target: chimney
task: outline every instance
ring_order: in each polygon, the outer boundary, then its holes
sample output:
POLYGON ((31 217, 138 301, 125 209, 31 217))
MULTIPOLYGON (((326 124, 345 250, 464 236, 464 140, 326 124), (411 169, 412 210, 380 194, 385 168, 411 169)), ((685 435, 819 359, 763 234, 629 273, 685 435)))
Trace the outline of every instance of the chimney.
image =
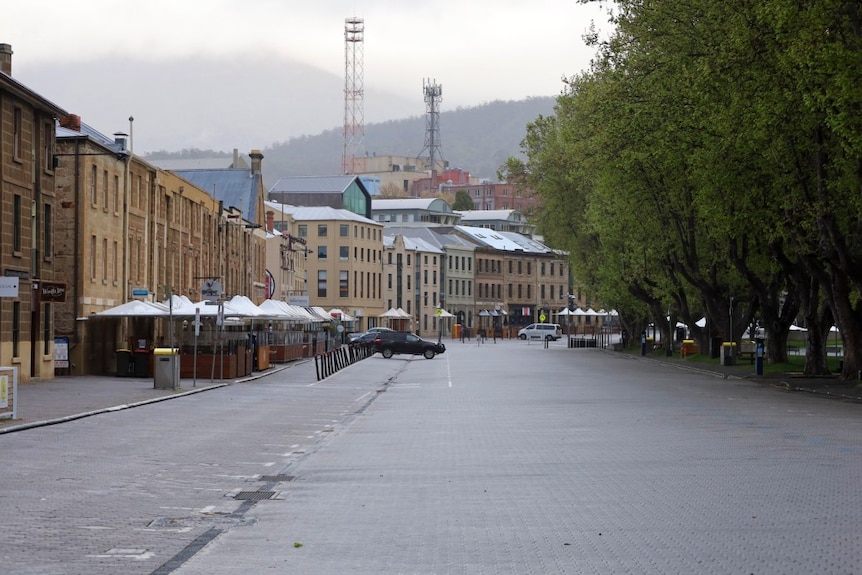
POLYGON ((251 159, 251 173, 254 175, 261 175, 261 170, 262 160, 264 157, 260 150, 252 150, 249 155, 251 159))
POLYGON ((77 132, 81 132, 81 119, 79 115, 71 114, 60 119, 60 123, 61 127, 77 132))
POLYGON ((266 210, 266 230, 271 233, 274 231, 274 211, 270 210, 266 210))
POLYGON ((3 43, 4 44, 0 44, 0 71, 11 77, 12 73, 11 69, 12 61, 12 56, 13 52, 11 46, 11 45, 3 43))

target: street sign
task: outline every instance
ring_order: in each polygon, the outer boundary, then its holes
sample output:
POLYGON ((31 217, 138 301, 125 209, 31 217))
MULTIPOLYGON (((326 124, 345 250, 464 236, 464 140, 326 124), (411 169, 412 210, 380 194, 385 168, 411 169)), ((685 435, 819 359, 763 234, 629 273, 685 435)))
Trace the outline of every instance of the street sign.
POLYGON ((543 313, 539 315, 540 322, 545 322, 546 318, 545 314, 543 313))
POLYGON ((148 297, 149 295, 149 289, 144 287, 140 287, 136 288, 132 288, 132 297, 148 297))
POLYGON ((221 298, 223 291, 221 284, 217 279, 207 279, 202 283, 201 290, 201 294, 205 300, 210 302, 217 301, 221 298))

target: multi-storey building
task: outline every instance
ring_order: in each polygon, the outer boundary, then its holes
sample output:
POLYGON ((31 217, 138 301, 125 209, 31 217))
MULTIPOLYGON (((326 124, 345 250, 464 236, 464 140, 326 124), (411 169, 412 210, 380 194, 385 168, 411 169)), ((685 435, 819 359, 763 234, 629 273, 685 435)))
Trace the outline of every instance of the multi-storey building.
POLYGON ((134 299, 161 301, 172 295, 183 295, 196 302, 203 300, 203 285, 216 280, 226 296, 238 294, 251 296, 255 285, 262 284, 265 249, 262 232, 236 209, 227 209, 207 192, 173 172, 160 170, 132 153, 125 134, 110 139, 80 121, 76 116, 68 116, 57 130, 57 229, 55 236, 57 274, 69 288, 67 301, 57 304, 56 333, 69 341, 70 373, 77 374, 111 373, 115 368, 114 352, 118 349, 146 349, 164 342, 164 324, 146 317, 108 318, 94 315, 134 299))
POLYGON ((56 202, 55 193, 55 119, 65 117, 67 112, 12 78, 12 50, 9 44, 0 44, 0 220, 3 224, 0 228, 0 330, 0 365, 18 367, 20 381, 36 378, 48 379, 54 377, 54 306, 65 298, 66 286, 55 280, 54 242, 56 202))
POLYGON ((307 283, 308 279, 306 265, 308 250, 306 240, 298 236, 298 225, 293 216, 283 211, 279 213, 278 229, 276 229, 275 212, 272 208, 266 208, 266 217, 267 246, 266 253, 266 269, 267 297, 304 306, 309 306, 307 283))
POLYGON ((287 205, 268 200, 264 209, 274 211, 273 222, 274 229, 281 231, 282 213, 291 216, 296 225, 296 236, 305 241, 305 246, 308 251, 306 263, 308 297, 310 305, 327 309, 338 308, 357 320, 356 330, 361 330, 369 326, 369 318, 375 318, 385 311, 382 307, 382 250, 383 246, 382 225, 349 210, 332 208, 327 206, 315 207, 287 205))
POLYGON ((400 309, 407 313, 410 319, 398 320, 399 324, 403 323, 407 329, 414 330, 416 326, 414 312, 415 305, 414 298, 416 293, 414 268, 416 259, 415 249, 408 247, 409 240, 402 235, 385 235, 383 243, 384 247, 382 260, 383 296, 383 307, 387 309, 400 309))

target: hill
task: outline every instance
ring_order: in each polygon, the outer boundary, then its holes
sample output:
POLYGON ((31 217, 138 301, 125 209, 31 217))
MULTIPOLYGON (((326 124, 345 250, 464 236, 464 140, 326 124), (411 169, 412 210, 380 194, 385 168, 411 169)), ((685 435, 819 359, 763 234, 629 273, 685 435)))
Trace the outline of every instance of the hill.
MULTIPOLYGON (((466 107, 440 113, 439 124, 442 155, 451 167, 461 168, 478 177, 494 180, 498 169, 509 156, 520 156, 520 144, 526 133, 526 125, 540 116, 546 116, 553 113, 555 97, 536 97, 518 101, 496 101, 474 107, 466 107)), ((268 189, 279 177, 335 175, 340 172, 343 147, 342 128, 335 128, 318 134, 299 137, 271 145, 263 150, 265 183, 268 189)), ((364 146, 367 154, 413 156, 423 153, 426 123, 424 115, 380 123, 366 124, 364 146)), ((186 150, 182 152, 150 154, 146 157, 153 159, 196 157, 195 151, 186 150)), ((207 156, 216 155, 208 151, 207 156)))

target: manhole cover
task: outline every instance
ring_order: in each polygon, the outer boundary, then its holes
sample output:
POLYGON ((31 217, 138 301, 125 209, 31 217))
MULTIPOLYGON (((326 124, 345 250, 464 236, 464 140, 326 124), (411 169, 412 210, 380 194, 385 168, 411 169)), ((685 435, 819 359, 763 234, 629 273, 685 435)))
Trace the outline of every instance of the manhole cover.
POLYGON ((283 474, 279 474, 277 475, 266 475, 260 477, 260 481, 265 482, 288 482, 294 480, 295 476, 283 474))
POLYGON ((276 491, 239 491, 234 497, 234 499, 239 500, 265 500, 270 499, 276 495, 276 491))

